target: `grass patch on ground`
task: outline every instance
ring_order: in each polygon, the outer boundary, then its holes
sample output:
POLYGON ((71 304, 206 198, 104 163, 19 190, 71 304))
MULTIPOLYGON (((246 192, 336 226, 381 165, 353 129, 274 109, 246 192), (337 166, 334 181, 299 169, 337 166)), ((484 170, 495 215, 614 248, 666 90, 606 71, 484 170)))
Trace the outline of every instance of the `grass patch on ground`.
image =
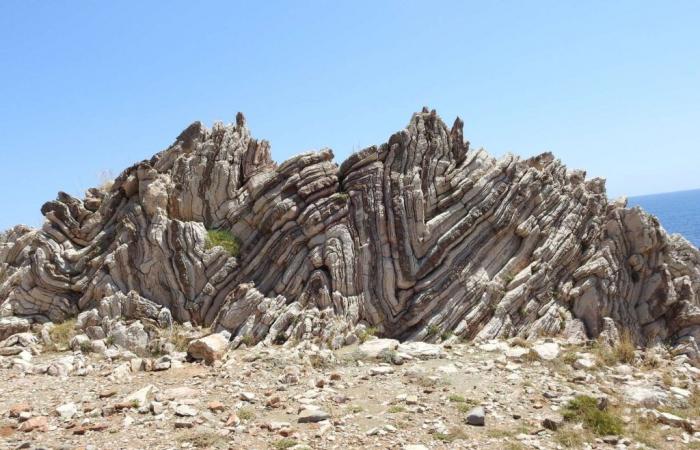
POLYGON ((52 343, 51 350, 56 351, 70 347, 70 341, 76 334, 75 329, 76 319, 74 318, 58 324, 56 324, 50 329, 49 333, 52 343))
POLYGON ((240 255, 241 245, 241 240, 227 230, 207 230, 207 235, 206 248, 210 249, 217 246, 221 247, 232 256, 237 257, 240 255))
POLYGON ((586 432, 581 430, 577 430, 570 427, 564 427, 556 431, 554 435, 554 440, 559 444, 565 448, 582 448, 586 440, 585 438, 586 432))
POLYGON ((252 420, 255 416, 255 415, 254 411, 249 408, 242 408, 237 411, 237 413, 238 417, 243 421, 248 421, 252 420))
POLYGON ((599 409, 597 399, 587 396, 578 396, 567 404, 562 414, 565 420, 569 422, 581 422, 585 428, 600 436, 611 435, 621 435, 623 431, 623 424, 621 419, 609 411, 599 409))
POLYGON ((597 360, 599 366, 609 367, 619 363, 628 364, 633 364, 635 361, 635 349, 634 341, 630 332, 626 330, 621 333, 619 342, 612 347, 595 342, 592 348, 597 360))
POLYGON ((226 440, 223 436, 211 431, 189 431, 187 432, 183 432, 177 435, 176 441, 181 444, 190 443, 195 448, 209 449, 212 448, 226 448, 226 440))
POLYGON ((399 405, 396 405, 392 406, 386 411, 391 414, 395 414, 405 412, 405 408, 403 406, 399 405))
POLYGON ((287 449, 293 447, 297 445, 297 441, 293 439, 285 438, 283 438, 273 443, 273 447, 278 450, 282 450, 287 449))
POLYGON ((449 401, 455 403, 465 403, 466 401, 465 397, 462 396, 457 394, 451 394, 448 398, 449 401))
POLYGON ((457 440, 464 440, 469 439, 469 435, 459 428, 453 428, 447 433, 439 433, 437 432, 432 434, 433 438, 436 440, 447 443, 451 443, 457 440))

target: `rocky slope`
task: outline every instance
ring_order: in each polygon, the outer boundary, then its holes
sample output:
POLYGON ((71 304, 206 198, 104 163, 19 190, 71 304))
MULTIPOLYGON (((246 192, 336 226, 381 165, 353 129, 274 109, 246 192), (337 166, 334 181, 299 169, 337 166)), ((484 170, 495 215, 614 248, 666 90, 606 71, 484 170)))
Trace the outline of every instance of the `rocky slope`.
POLYGON ((253 139, 240 113, 234 125, 215 124, 211 130, 195 122, 167 149, 125 170, 109 187, 90 189, 82 201, 63 193, 42 207, 46 225, 37 230, 19 226, 0 235, 0 340, 49 321, 58 323, 81 313, 78 326, 89 338, 144 347, 155 329, 187 322, 229 332, 234 344, 311 342, 333 348, 349 345, 375 327, 381 336, 407 340, 440 341, 456 335, 464 340, 562 335, 574 341, 628 332, 639 346, 663 342, 697 362, 700 333, 700 252, 680 236, 668 236, 656 219, 637 208, 627 209, 624 201, 609 202, 601 179, 586 180, 584 172, 568 170, 549 153, 525 160, 509 154, 498 161, 482 150, 469 149, 459 118, 449 129, 433 110, 415 113, 406 129, 392 135, 387 143, 365 149, 337 166, 330 149, 301 154, 277 166, 271 159, 269 143, 253 139), (240 252, 208 245, 208 230, 228 230, 240 252))

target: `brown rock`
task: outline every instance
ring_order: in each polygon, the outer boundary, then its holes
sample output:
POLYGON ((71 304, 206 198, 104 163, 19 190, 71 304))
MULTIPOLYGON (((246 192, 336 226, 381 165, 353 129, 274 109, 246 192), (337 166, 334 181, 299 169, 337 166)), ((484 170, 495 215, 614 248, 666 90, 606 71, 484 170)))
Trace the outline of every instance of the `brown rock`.
POLYGON ((19 430, 24 432, 28 432, 37 431, 44 432, 48 431, 48 418, 44 416, 37 416, 30 419, 20 425, 19 430))
POLYGON ((225 405, 222 403, 218 401, 212 401, 207 404, 207 408, 211 411, 216 412, 221 412, 225 410, 225 405))
POLYGON ((26 403, 21 403, 13 405, 12 405, 9 410, 9 417, 14 418, 15 418, 19 417, 22 412, 29 412, 33 409, 31 405, 26 403))

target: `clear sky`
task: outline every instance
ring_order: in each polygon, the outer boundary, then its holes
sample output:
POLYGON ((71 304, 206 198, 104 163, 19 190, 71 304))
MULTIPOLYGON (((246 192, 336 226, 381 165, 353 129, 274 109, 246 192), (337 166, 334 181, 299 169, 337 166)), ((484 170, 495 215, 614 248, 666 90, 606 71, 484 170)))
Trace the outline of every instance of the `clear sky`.
POLYGON ((80 196, 86 188, 99 183, 102 171, 116 173, 166 147, 191 122, 235 121, 236 111, 244 111, 254 135, 271 141, 274 160, 281 161, 304 150, 332 147, 339 161, 358 148, 381 142, 406 125, 412 113, 425 105, 436 109, 450 125, 457 114, 465 120, 465 137, 496 155, 511 151, 527 157, 549 149, 571 167, 587 169, 589 176, 606 176, 611 197, 700 188, 700 1, 407 1, 271 1, 258 2, 126 1, 58 1, 3 0, 0 9, 0 230, 17 223, 41 224, 40 206, 61 190, 80 196))

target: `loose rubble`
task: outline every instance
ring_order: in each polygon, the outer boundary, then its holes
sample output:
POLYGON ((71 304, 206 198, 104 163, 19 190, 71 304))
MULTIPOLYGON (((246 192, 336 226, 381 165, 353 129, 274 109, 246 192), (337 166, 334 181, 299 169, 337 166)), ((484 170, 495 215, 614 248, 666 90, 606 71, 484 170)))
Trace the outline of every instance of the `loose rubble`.
MULTIPOLYGON (((407 344, 369 337, 366 341, 330 352, 307 343, 296 346, 231 347, 227 342, 215 358, 197 358, 179 350, 163 336, 175 336, 166 328, 148 335, 172 350, 169 355, 178 365, 158 370, 154 362, 167 355, 143 353, 139 355, 111 342, 104 352, 94 352, 86 345, 58 350, 55 342, 41 344, 25 335, 11 341, 33 344, 30 360, 18 365, 16 355, 0 356, 0 377, 14 389, 0 398, 2 448, 112 448, 135 449, 219 448, 402 449, 553 449, 572 448, 601 449, 673 449, 688 445, 700 446, 700 372, 685 355, 675 356, 663 347, 633 350, 633 362, 611 361, 601 340, 574 344, 554 339, 487 341, 481 343, 407 344), (595 411, 613 426, 597 431, 584 418, 567 413, 574 398, 592 399, 595 411), (385 357, 387 350, 404 355, 399 364, 385 357), (51 367, 61 367, 59 376, 47 369, 51 367)), ((187 327, 188 347, 213 334, 197 327, 187 327)), ((74 334, 84 330, 77 324, 74 334)))

